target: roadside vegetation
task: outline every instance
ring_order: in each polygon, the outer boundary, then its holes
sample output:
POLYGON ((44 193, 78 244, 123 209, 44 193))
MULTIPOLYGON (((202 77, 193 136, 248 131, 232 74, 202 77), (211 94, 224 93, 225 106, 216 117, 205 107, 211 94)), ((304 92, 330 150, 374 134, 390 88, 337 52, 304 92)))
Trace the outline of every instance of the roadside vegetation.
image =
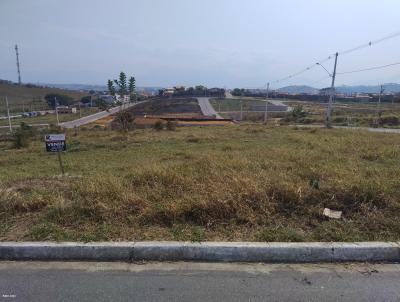
MULTIPOLYGON (((49 114, 31 117, 27 117, 15 118, 11 119, 12 125, 18 125, 22 122, 29 124, 57 124, 57 118, 55 113, 49 113, 49 114)), ((78 110, 78 113, 59 113, 59 119, 60 123, 77 119, 81 118, 78 110)), ((81 115, 82 117, 93 114, 99 111, 99 109, 95 107, 91 108, 83 108, 82 106, 81 111, 82 109, 81 115)), ((0 119, 0 126, 8 126, 8 119, 0 119)))
POLYGON ((11 137, 1 136, 0 143, 0 240, 148 240, 311 241, 400 240, 400 234, 400 136, 395 134, 381 134, 358 131, 315 129, 300 129, 293 127, 270 127, 252 124, 243 124, 239 126, 219 127, 176 128, 174 132, 166 129, 138 129, 123 132, 99 129, 70 130, 67 134, 68 152, 62 155, 67 176, 61 178, 56 155, 45 152, 42 132, 33 135, 28 145, 16 150, 11 137), (325 207, 343 212, 342 219, 330 220, 321 214, 325 207))

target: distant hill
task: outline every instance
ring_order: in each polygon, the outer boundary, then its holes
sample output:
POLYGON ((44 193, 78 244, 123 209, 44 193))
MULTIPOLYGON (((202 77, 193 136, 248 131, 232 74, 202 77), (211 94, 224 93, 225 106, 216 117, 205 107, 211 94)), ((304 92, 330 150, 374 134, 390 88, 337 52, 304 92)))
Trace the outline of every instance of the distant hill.
MULTIPOLYGON (((340 93, 350 94, 353 93, 379 93, 380 89, 380 85, 372 86, 360 85, 358 86, 340 86, 336 88, 336 91, 340 93)), ((399 93, 400 91, 400 84, 393 83, 389 83, 387 84, 383 84, 384 89, 386 93, 399 93)))
MULTIPOLYGON (((107 86, 103 85, 99 85, 81 84, 57 84, 41 83, 37 85, 39 85, 49 87, 79 91, 88 91, 92 90, 97 91, 105 91, 108 89, 107 86)), ((161 87, 137 87, 138 92, 139 91, 144 91, 148 93, 157 92, 161 89, 163 88, 161 87)))
POLYGON ((11 111, 20 111, 23 105, 26 108, 33 108, 33 110, 38 110, 43 109, 47 106, 45 101, 44 96, 49 93, 57 93, 67 95, 71 97, 76 100, 80 100, 83 96, 87 95, 87 93, 76 91, 56 88, 42 87, 30 84, 24 84, 20 86, 16 84, 9 81, 0 80, 0 115, 3 115, 5 112, 4 100, 7 95, 10 106, 11 111))
POLYGON ((299 93, 314 94, 318 94, 318 89, 309 86, 303 85, 295 85, 291 86, 288 86, 277 89, 278 92, 281 92, 293 94, 299 93))

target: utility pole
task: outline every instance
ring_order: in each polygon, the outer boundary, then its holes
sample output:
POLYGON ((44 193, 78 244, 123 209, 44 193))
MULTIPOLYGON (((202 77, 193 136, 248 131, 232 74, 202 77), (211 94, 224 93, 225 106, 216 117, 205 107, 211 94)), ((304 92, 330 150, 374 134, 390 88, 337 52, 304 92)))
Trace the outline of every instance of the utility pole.
POLYGON ((264 117, 264 123, 267 123, 268 107, 268 103, 269 91, 269 87, 270 83, 268 81, 267 85, 266 100, 265 108, 264 117))
POLYGON ((57 123, 58 127, 60 123, 59 120, 58 109, 58 105, 56 97, 54 97, 55 103, 55 109, 56 115, 57 123))
POLYGON ((384 91, 383 85, 380 85, 380 89, 378 101, 377 108, 377 123, 378 125, 380 121, 380 117, 381 113, 380 111, 381 105, 381 98, 384 91))
POLYGON ((12 132, 12 127, 10 114, 9 107, 8 98, 6 95, 5 99, 6 103, 7 113, 9 125, 10 132, 12 132))
POLYGON ((19 56, 18 47, 19 46, 15 45, 16 57, 17 70, 18 74, 18 84, 21 85, 21 80, 20 69, 19 56))
POLYGON ((60 122, 59 121, 58 106, 56 108, 56 112, 57 124, 59 127, 60 122))
POLYGON ((240 103, 240 121, 244 120, 243 119, 243 100, 241 100, 240 103))
POLYGON ((332 107, 335 90, 335 86, 336 70, 337 66, 338 52, 336 52, 335 57, 334 70, 332 76, 332 80, 330 93, 329 102, 327 107, 326 118, 326 126, 327 128, 331 128, 331 119, 332 107))

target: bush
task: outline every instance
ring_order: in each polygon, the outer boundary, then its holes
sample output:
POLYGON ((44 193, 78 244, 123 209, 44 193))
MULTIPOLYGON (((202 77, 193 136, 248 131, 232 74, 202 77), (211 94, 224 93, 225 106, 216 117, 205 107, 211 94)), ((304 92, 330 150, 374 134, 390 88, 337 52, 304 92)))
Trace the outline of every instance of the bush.
POLYGON ((307 114, 303 109, 304 108, 300 105, 293 108, 293 110, 285 117, 284 121, 287 122, 292 122, 290 121, 299 122, 304 122, 307 114))
POLYGON ((120 111, 122 112, 118 112, 114 120, 114 126, 120 130, 124 131, 128 131, 134 128, 133 119, 133 117, 131 113, 126 111, 120 111))
POLYGON ((380 124, 383 125, 395 126, 399 125, 399 118, 396 116, 385 116, 380 118, 380 124))
POLYGON ((35 129, 32 127, 23 122, 21 122, 20 127, 13 134, 13 144, 14 148, 24 148, 28 147, 30 143, 30 139, 36 134, 35 129))
POLYGON ((162 121, 157 121, 154 125, 154 129, 158 131, 160 131, 164 129, 164 125, 162 121))
POLYGON ((168 121, 166 124, 166 129, 170 131, 175 131, 176 129, 176 124, 177 126, 176 122, 172 121, 168 121))

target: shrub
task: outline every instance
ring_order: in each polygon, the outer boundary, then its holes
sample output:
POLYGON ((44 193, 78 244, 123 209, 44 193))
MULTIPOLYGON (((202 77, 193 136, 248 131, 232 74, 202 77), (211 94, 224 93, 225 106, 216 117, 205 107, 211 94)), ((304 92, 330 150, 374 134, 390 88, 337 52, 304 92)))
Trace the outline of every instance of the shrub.
POLYGON ((166 124, 166 129, 170 131, 175 131, 176 129, 176 122, 172 121, 168 121, 166 124))
POLYGON ((31 137, 35 135, 35 130, 30 126, 23 122, 21 122, 20 127, 13 134, 13 144, 14 148, 24 148, 29 146, 31 137))
POLYGON ((285 117, 285 121, 288 122, 292 121, 297 122, 302 122, 304 121, 307 114, 306 111, 304 111, 302 106, 300 105, 293 108, 293 110, 285 117))
POLYGON ((158 131, 160 131, 164 129, 164 123, 163 125, 162 121, 157 121, 154 125, 154 129, 158 131))
POLYGON ((399 118, 395 116, 385 116, 380 119, 380 124, 384 125, 386 124, 390 126, 395 126, 399 125, 399 118))
POLYGON ((117 114, 114 120, 114 126, 120 130, 125 131, 131 130, 134 126, 133 121, 133 117, 131 113, 126 111, 122 111, 118 113, 117 114))

